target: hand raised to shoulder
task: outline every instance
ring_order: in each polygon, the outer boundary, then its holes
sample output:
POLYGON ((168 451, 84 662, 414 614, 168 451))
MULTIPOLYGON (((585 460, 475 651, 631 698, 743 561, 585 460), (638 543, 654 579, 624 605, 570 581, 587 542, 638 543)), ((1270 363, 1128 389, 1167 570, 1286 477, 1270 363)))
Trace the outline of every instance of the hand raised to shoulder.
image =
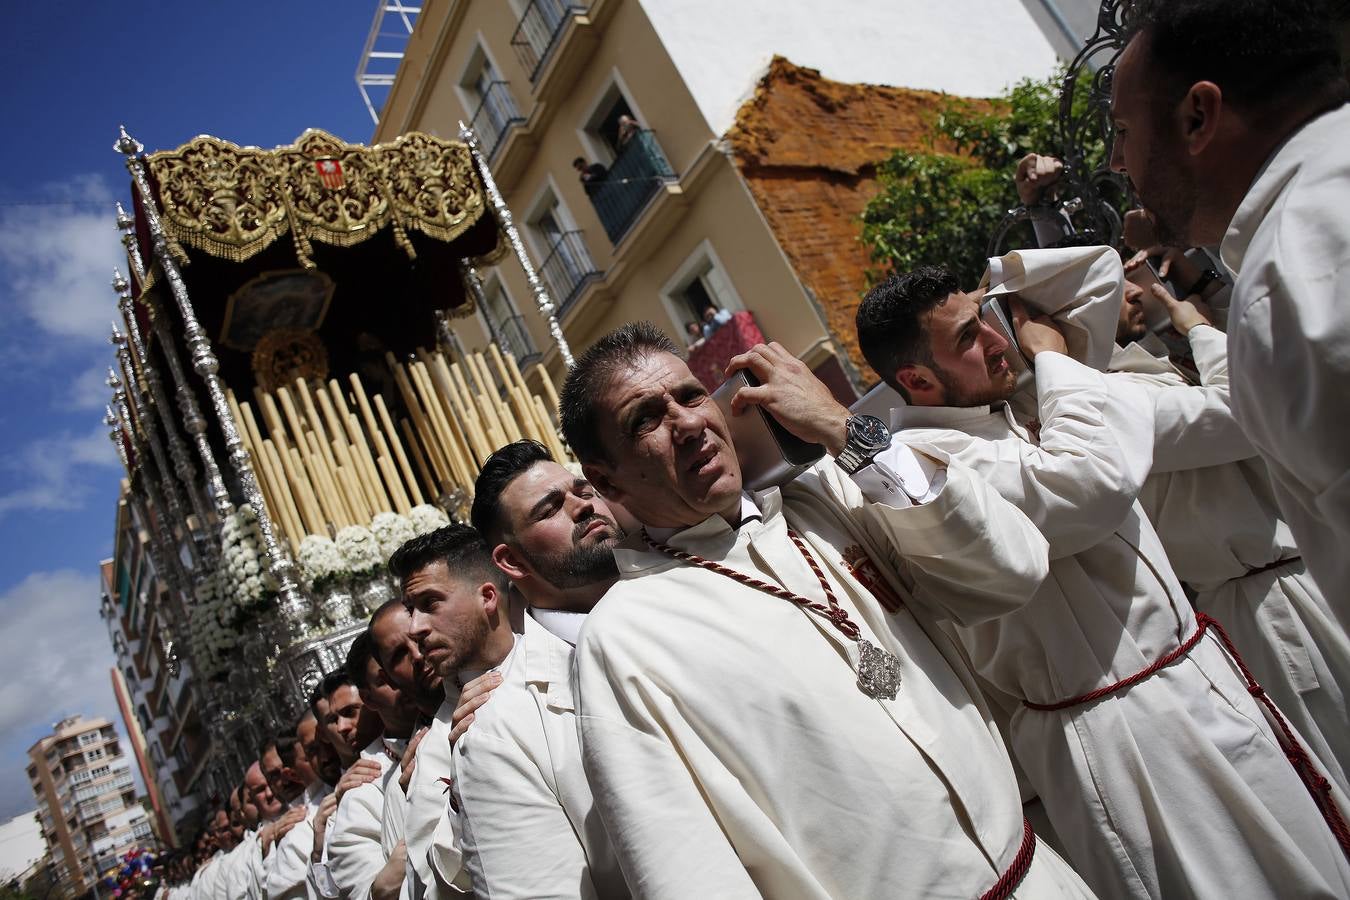
POLYGON ((453 745, 468 729, 474 720, 474 712, 490 699, 492 693, 502 682, 501 673, 493 671, 485 673, 466 684, 461 692, 458 704, 452 714, 452 729, 449 735, 449 742, 453 745))

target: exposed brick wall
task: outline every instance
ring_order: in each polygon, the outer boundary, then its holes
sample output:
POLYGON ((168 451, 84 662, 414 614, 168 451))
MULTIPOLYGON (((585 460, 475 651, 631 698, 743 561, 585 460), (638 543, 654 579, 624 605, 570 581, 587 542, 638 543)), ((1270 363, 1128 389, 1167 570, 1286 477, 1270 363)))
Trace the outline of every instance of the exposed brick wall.
POLYGON ((878 190, 874 165, 898 148, 920 149, 927 125, 943 100, 942 94, 894 87, 837 83, 821 77, 819 73, 776 56, 752 98, 743 105, 727 137, 741 173, 800 280, 822 305, 831 331, 867 385, 877 380, 858 350, 853 319, 866 285, 866 271, 872 265, 860 239, 862 211, 878 190))

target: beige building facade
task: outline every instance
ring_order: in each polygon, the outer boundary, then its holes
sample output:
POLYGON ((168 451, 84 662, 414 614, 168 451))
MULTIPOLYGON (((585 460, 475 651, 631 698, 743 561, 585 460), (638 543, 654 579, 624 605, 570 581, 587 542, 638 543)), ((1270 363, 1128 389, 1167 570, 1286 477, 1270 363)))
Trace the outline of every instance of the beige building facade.
POLYGON ((91 889, 102 872, 115 866, 126 849, 151 842, 152 830, 145 812, 137 802, 132 771, 112 723, 104 718, 86 719, 78 715, 57 722, 51 734, 29 748, 28 777, 38 804, 37 813, 63 896, 76 897, 91 889))
MULTIPOLYGON (((964 28, 962 11, 926 10, 898 15, 890 3, 851 1, 834 8, 792 0, 722 4, 693 0, 512 0, 431 0, 423 5, 374 135, 378 143, 414 129, 452 138, 461 120, 471 124, 557 312, 574 355, 621 323, 647 318, 684 347, 694 339, 685 331, 711 304, 755 325, 692 355, 716 353, 720 363, 758 337, 783 343, 846 399, 865 382, 827 326, 825 310, 799 278, 739 170, 725 135, 772 58, 781 51, 839 77, 899 79, 925 87, 991 94, 1024 74, 1045 74, 1055 55, 1021 4, 983 0, 963 4, 996 13, 986 35, 972 37, 975 62, 962 68, 916 58, 964 28), (574 161, 604 170, 584 184, 574 161)), ((463 349, 477 350, 493 337, 523 360, 540 362, 556 382, 564 367, 521 268, 511 259, 481 271, 486 299, 472 317, 451 321, 463 349)))

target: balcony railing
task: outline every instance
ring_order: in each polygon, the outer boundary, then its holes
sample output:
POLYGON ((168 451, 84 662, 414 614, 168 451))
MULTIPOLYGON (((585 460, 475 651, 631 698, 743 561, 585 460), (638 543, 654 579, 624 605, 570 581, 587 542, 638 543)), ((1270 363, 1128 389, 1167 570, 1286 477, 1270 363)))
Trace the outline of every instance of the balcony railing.
POLYGON ((745 310, 734 314, 731 319, 701 341, 689 352, 687 362, 689 369, 712 392, 725 381, 725 368, 733 357, 747 351, 757 344, 764 343, 765 338, 751 314, 745 310))
POLYGON ((509 90, 508 83, 504 81, 493 81, 489 85, 471 119, 471 126, 485 150, 487 158, 491 160, 509 130, 524 121, 509 90))
POLYGON ((604 179, 588 192, 591 201, 611 242, 617 245, 648 203, 660 190, 663 184, 676 177, 651 130, 639 130, 624 146, 604 179))
POLYGON ((561 316, 576 298, 587 283, 600 275, 589 255, 580 231, 569 231, 560 235, 553 244, 548 255, 540 267, 540 273, 561 316))
POLYGON ((494 323, 498 339, 501 343, 501 350, 511 353, 522 368, 527 361, 538 355, 537 351, 521 316, 516 315, 494 323))
POLYGON ((550 56, 571 16, 586 11, 586 4, 577 0, 531 0, 520 20, 511 41, 522 66, 529 75, 532 82, 536 80, 544 64, 550 56))

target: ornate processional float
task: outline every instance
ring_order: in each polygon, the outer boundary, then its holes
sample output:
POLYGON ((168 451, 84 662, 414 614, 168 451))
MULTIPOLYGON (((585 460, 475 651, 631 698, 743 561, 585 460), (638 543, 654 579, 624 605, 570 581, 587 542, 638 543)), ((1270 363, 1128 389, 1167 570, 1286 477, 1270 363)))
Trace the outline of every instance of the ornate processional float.
POLYGON ((471 314, 484 303, 475 267, 517 254, 564 361, 571 360, 549 296, 537 277, 470 130, 454 142, 414 132, 378 146, 351 145, 319 130, 308 130, 291 145, 261 151, 204 135, 174 150, 148 154, 124 129, 115 145, 131 175, 133 212, 117 211, 131 276, 114 275, 120 318, 111 335, 117 358, 106 421, 131 485, 128 497, 149 532, 147 550, 182 613, 160 637, 172 666, 187 656, 195 675, 189 688, 211 732, 205 784, 219 791, 243 773, 264 730, 293 720, 320 677, 338 666, 371 610, 395 594, 384 564, 401 542, 455 519, 466 519, 475 477, 487 455, 507 441, 533 437, 569 461, 556 424, 557 397, 547 374, 539 373, 543 397, 531 391, 516 360, 494 343, 468 354, 451 337, 445 318, 471 314))

